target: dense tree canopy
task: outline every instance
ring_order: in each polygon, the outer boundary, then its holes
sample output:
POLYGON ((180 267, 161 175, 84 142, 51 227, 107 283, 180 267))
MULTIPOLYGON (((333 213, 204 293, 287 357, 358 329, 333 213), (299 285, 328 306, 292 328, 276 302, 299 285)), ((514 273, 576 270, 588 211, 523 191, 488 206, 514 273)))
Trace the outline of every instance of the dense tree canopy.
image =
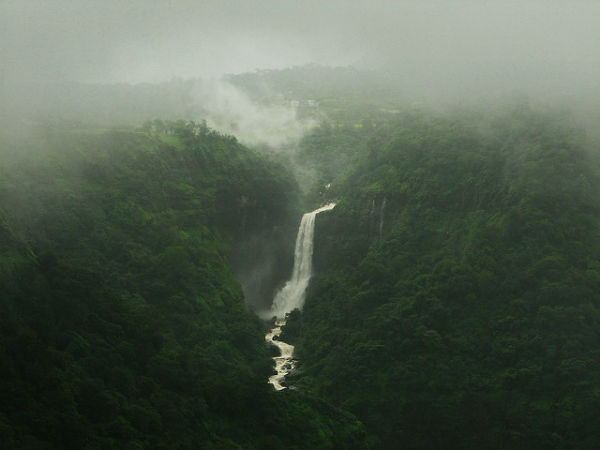
POLYGON ((372 448, 592 448, 598 445, 600 371, 600 234, 600 173, 597 159, 590 153, 583 135, 567 125, 566 116, 537 112, 520 105, 507 113, 462 119, 415 113, 404 114, 395 124, 377 131, 377 139, 365 137, 350 176, 335 188, 339 206, 317 220, 315 254, 317 275, 302 314, 294 314, 283 337, 296 345, 302 369, 294 383, 302 389, 317 394, 356 414, 366 424, 372 448))
MULTIPOLYGON (((147 121, 138 129, 97 129, 57 120, 23 130, 0 131, 0 448, 294 449, 323 448, 597 448, 600 425, 600 171, 598 147, 561 112, 534 109, 523 101, 504 109, 437 113, 399 107, 395 88, 369 73, 309 66, 281 71, 263 71, 226 78, 255 101, 272 106, 298 101, 297 116, 321 121, 297 143, 262 155, 209 128, 205 122, 157 119, 147 121), (275 393, 265 380, 272 372, 271 350, 264 343, 265 325, 249 310, 268 306, 273 290, 289 273, 297 224, 301 211, 334 200, 338 206, 316 220, 314 273, 303 312, 293 311, 281 338, 297 346, 298 370, 287 377, 291 389, 275 393)), ((135 99, 148 95, 149 86, 137 86, 135 99)), ((173 82, 173 92, 186 91, 187 82, 173 82)))
POLYGON ((256 448, 331 448, 344 441, 348 447, 361 446, 362 427, 355 419, 324 402, 293 391, 278 396, 266 382, 272 369, 262 323, 245 309, 241 288, 228 262, 238 243, 256 232, 286 221, 296 195, 293 178, 283 167, 269 162, 239 144, 234 138, 220 135, 200 123, 168 123, 155 132, 106 131, 54 126, 39 131, 26 142, 4 138, 0 171, 0 354, 0 431, 2 448, 108 449, 113 448, 189 449, 256 448))

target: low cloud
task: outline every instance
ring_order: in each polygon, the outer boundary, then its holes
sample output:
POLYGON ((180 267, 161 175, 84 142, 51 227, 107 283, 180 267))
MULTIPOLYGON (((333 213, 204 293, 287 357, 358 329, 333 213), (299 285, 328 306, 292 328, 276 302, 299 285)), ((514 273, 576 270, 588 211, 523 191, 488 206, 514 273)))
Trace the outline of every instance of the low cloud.
POLYGON ((296 108, 282 98, 275 104, 262 104, 252 99, 241 89, 222 79, 197 80, 191 92, 193 101, 198 103, 209 126, 224 133, 235 135, 239 140, 249 145, 267 145, 276 149, 300 139, 302 135, 318 123, 312 119, 297 119, 296 108))

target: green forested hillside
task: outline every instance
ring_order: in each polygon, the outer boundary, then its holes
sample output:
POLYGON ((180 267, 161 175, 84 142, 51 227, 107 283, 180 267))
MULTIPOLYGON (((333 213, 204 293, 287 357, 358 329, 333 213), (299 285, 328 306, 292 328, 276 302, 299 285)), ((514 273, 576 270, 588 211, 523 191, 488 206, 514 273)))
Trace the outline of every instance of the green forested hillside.
POLYGON ((89 129, 64 123, 30 129, 26 139, 6 133, 1 135, 0 196, 0 448, 146 448, 150 449, 243 448, 597 448, 600 399, 600 170, 597 147, 564 114, 534 110, 522 104, 503 112, 439 114, 411 111, 357 124, 323 123, 302 139, 293 154, 280 158, 315 172, 318 183, 301 199, 292 172, 199 123, 153 121, 141 130, 89 129), (247 310, 239 282, 258 277, 254 294, 264 296, 287 275, 300 206, 336 200, 337 208, 317 217, 315 234, 314 275, 303 312, 292 312, 282 338, 296 346, 299 370, 287 377, 292 389, 277 393, 265 382, 271 371, 270 349, 264 343, 265 326, 247 310), (271 257, 272 269, 262 266, 271 257))
POLYGON ((372 448, 594 448, 599 445, 600 363, 600 177, 598 162, 583 134, 569 126, 565 115, 535 111, 523 105, 504 113, 451 117, 417 113, 403 114, 395 123, 363 137, 354 148, 356 164, 345 182, 331 188, 340 201, 334 210, 318 217, 315 234, 315 276, 302 314, 294 313, 282 338, 296 345, 301 370, 292 382, 302 390, 316 394, 354 413, 365 423, 372 448))
POLYGON ((272 369, 262 324, 244 307, 242 292, 228 261, 241 241, 266 228, 284 224, 296 206, 296 188, 292 177, 281 166, 268 162, 229 138, 195 123, 171 123, 170 134, 85 129, 61 126, 31 129, 27 140, 2 137, 0 174, 0 448, 73 449, 146 448, 150 449, 247 448, 329 448, 362 446, 362 426, 355 419, 324 402, 296 392, 275 393, 266 380, 272 369))

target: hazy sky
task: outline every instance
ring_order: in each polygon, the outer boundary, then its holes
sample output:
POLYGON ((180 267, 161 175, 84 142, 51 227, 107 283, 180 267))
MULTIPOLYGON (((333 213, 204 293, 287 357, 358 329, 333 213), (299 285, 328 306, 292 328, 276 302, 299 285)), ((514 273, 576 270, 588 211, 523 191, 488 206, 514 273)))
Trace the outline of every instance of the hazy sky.
POLYGON ((480 84, 496 86, 567 91, 576 85, 595 91, 600 79, 600 1, 553 0, 485 1, 284 0, 199 0, 195 1, 79 0, 60 1, 0 0, 0 73, 5 84, 15 80, 55 80, 153 82, 180 77, 214 76, 222 73, 250 71, 259 68, 277 68, 313 62, 334 65, 383 68, 399 73, 409 84, 432 83, 440 89, 459 89, 480 84))

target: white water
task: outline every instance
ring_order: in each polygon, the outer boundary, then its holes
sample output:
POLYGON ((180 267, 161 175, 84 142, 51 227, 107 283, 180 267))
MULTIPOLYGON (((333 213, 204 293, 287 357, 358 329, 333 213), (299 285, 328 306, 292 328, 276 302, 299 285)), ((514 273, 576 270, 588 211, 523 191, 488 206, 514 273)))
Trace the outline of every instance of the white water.
POLYGON ((286 314, 296 309, 302 309, 304 304, 306 291, 312 274, 312 264, 314 229, 316 215, 324 211, 330 210, 335 207, 335 203, 330 203, 311 212, 304 214, 301 221, 296 239, 293 272, 291 277, 284 286, 275 296, 271 310, 262 315, 266 318, 276 317, 275 326, 265 337, 266 341, 278 347, 280 351, 280 356, 274 357, 276 374, 270 377, 269 381, 276 390, 286 389, 281 384, 284 377, 294 369, 295 363, 293 356, 294 346, 277 339, 286 323, 286 314))
POLYGON ((275 370, 277 373, 269 377, 269 384, 270 382, 277 391, 282 390, 287 387, 281 385, 281 382, 286 375, 294 369, 295 365, 295 360, 292 359, 294 348, 295 347, 291 345, 273 338, 278 338, 282 331, 282 328, 286 323, 285 319, 278 318, 275 322, 275 326, 265 337, 266 341, 278 347, 280 351, 280 356, 272 358, 275 362, 275 370))
POLYGON ((291 277, 280 291, 275 296, 270 314, 279 318, 284 318, 286 314, 295 309, 302 309, 305 299, 306 289, 312 275, 313 242, 315 221, 316 215, 321 212, 333 209, 336 203, 330 203, 311 212, 304 214, 301 221, 296 239, 293 272, 291 277))

